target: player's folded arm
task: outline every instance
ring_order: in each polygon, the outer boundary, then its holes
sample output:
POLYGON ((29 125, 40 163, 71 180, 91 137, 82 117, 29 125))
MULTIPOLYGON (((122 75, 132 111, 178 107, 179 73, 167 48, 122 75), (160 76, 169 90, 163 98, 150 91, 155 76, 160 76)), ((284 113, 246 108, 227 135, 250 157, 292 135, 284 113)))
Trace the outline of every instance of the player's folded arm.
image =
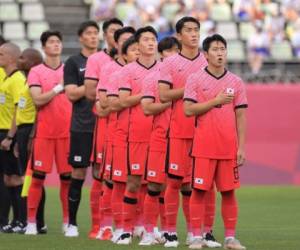
POLYGON ((108 101, 108 103, 110 108, 112 112, 118 112, 122 110, 123 109, 121 105, 120 106, 119 95, 117 94, 109 94, 107 95, 108 101))
POLYGON ((85 94, 86 98, 92 101, 95 101, 96 97, 96 89, 99 79, 95 78, 87 77, 86 76, 84 82, 85 90, 85 94))
POLYGON ((36 84, 32 84, 31 86, 30 84, 30 93, 34 103, 37 107, 40 107, 45 105, 51 101, 57 94, 53 89, 47 92, 43 93, 42 94, 42 90, 41 85, 36 84))
POLYGON ((119 88, 119 95, 120 103, 123 108, 127 108, 135 106, 140 103, 141 97, 141 95, 140 94, 136 95, 131 95, 131 89, 129 88, 119 88))
POLYGON ((80 99, 85 96, 85 87, 84 85, 80 86, 74 83, 70 83, 66 84, 65 82, 65 92, 68 98, 71 102, 75 102, 79 100, 80 99))
POLYGON ((158 80, 160 81, 158 82, 159 88, 159 93, 160 101, 163 103, 168 102, 175 101, 179 99, 183 98, 184 92, 184 88, 178 88, 174 89, 172 83, 168 82, 170 84, 167 84, 167 81, 158 80))

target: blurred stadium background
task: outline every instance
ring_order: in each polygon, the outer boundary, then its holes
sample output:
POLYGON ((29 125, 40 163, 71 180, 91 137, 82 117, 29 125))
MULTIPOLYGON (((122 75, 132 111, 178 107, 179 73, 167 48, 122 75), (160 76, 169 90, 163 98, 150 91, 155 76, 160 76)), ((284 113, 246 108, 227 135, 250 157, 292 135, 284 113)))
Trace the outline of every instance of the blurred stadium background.
MULTIPOLYGON (((242 169, 241 176, 243 183, 250 184, 300 184, 300 85, 300 67, 299 63, 300 53, 300 0, 183 0, 179 1, 171 0, 125 0, 121 1, 113 0, 0 0, 0 33, 7 39, 17 43, 23 48, 30 47, 40 48, 39 35, 48 28, 60 30, 64 36, 64 59, 70 55, 77 52, 79 47, 76 32, 79 23, 90 18, 96 20, 101 24, 104 19, 115 16, 123 20, 125 24, 132 25, 137 27, 148 24, 153 26, 158 30, 160 38, 174 33, 174 25, 179 18, 185 15, 193 15, 201 21, 201 42, 207 35, 217 32, 228 38, 228 68, 242 77, 247 84, 249 103, 248 120, 247 165, 242 169)), ((48 178, 50 183, 54 183, 56 179, 48 178)))

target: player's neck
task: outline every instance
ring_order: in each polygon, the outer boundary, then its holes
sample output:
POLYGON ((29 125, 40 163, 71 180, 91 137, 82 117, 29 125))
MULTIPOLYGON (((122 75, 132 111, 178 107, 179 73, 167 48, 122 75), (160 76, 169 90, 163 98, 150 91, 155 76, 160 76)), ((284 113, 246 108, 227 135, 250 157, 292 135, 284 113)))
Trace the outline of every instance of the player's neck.
POLYGON ((61 64, 61 58, 58 56, 52 57, 46 56, 45 60, 44 61, 45 64, 50 67, 54 69, 58 68, 61 64))
POLYGON ((185 57, 186 57, 190 59, 194 59, 199 53, 199 49, 197 48, 191 48, 185 47, 183 46, 180 53, 185 57))
POLYGON ((225 71, 225 68, 223 67, 216 67, 212 65, 209 64, 207 67, 207 71, 208 70, 210 74, 214 75, 215 77, 219 77, 223 75, 225 71))
POLYGON ((148 68, 149 67, 150 67, 155 63, 156 59, 155 55, 147 56, 149 55, 140 55, 138 59, 138 62, 148 68))
POLYGON ((98 51, 96 50, 98 49, 94 49, 82 48, 81 50, 81 54, 86 57, 88 57, 98 51))
POLYGON ((126 61, 121 54, 118 54, 117 57, 116 61, 120 64, 125 65, 126 63, 126 61))
POLYGON ((16 64, 11 64, 9 65, 5 67, 4 66, 4 70, 7 76, 11 75, 13 72, 17 70, 17 68, 16 64))

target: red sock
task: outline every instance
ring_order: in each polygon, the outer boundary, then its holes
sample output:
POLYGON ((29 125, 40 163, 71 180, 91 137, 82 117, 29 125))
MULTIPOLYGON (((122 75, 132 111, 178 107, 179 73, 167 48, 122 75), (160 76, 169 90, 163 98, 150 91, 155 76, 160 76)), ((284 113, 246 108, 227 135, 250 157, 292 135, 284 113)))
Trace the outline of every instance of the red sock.
POLYGON ((112 225, 112 218, 111 201, 112 191, 113 185, 110 183, 105 183, 105 185, 103 187, 103 191, 100 202, 100 214, 102 215, 100 225, 101 223, 101 227, 111 227, 112 225))
POLYGON ((185 217, 186 223, 187 231, 190 232, 192 231, 190 223, 190 213, 189 204, 191 195, 191 191, 181 191, 182 195, 182 204, 183 212, 185 217))
POLYGON ((112 209, 112 213, 115 226, 116 229, 120 229, 123 227, 122 222, 122 205, 124 197, 125 187, 126 189, 126 184, 124 183, 118 182, 114 182, 113 187, 112 195, 111 199, 112 209))
POLYGON ((29 192, 27 200, 28 208, 27 206, 28 216, 28 222, 32 223, 36 223, 36 215, 39 204, 41 199, 43 186, 44 182, 44 177, 43 179, 37 178, 33 176, 31 184, 29 190, 29 192))
POLYGON ((125 232, 127 232, 131 233, 134 225, 136 216, 138 199, 139 192, 134 193, 130 192, 127 190, 125 190, 123 202, 123 227, 125 232))
POLYGON ((144 226, 144 214, 143 216, 144 210, 144 203, 147 192, 147 185, 142 185, 140 189, 138 197, 137 214, 136 219, 135 226, 144 226))
POLYGON ((235 236, 235 232, 238 214, 238 207, 234 191, 233 189, 232 191, 222 192, 222 209, 221 207, 225 231, 225 237, 233 237, 235 236))
POLYGON ((148 192, 146 195, 144 203, 144 222, 146 231, 150 233, 153 233, 153 230, 156 225, 157 227, 157 221, 159 213, 159 197, 160 193, 159 191, 157 192, 148 190, 148 192))
POLYGON ((72 180, 61 179, 60 182, 60 198, 62 206, 63 222, 63 223, 67 223, 69 222, 68 209, 68 197, 69 189, 71 181, 72 180))
POLYGON ((163 231, 167 231, 167 227, 165 211, 165 205, 164 198, 165 192, 163 192, 165 191, 161 192, 159 199, 159 207, 160 223, 160 230, 163 231))
POLYGON ((176 227, 177 217, 179 205, 179 192, 182 182, 182 180, 180 180, 172 178, 168 178, 167 181, 167 185, 165 193, 165 210, 167 225, 167 231, 172 232, 176 232, 176 227))
POLYGON ((90 207, 91 211, 92 227, 99 227, 100 223, 100 218, 101 218, 99 210, 99 203, 102 190, 102 185, 101 181, 97 180, 94 179, 92 185, 90 192, 90 207))
POLYGON ((192 192, 192 195, 190 201, 190 218, 192 230, 194 236, 199 236, 203 235, 201 233, 202 226, 204 219, 204 215, 205 203, 204 205, 205 197, 205 191, 195 190, 195 188, 192 192))
POLYGON ((205 233, 210 232, 212 231, 214 222, 215 214, 215 204, 216 192, 214 187, 206 193, 205 201, 205 205, 204 224, 204 231, 205 233))

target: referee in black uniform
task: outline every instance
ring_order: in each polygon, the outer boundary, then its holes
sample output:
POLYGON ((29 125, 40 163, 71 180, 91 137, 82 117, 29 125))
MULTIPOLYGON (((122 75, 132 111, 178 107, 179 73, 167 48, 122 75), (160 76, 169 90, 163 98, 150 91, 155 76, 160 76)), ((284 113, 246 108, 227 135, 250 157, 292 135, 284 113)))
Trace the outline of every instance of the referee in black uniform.
POLYGON ((70 148, 69 163, 73 168, 71 183, 69 193, 69 226, 65 233, 65 236, 70 237, 77 237, 79 234, 76 219, 78 208, 80 203, 82 186, 84 182, 87 168, 90 164, 90 159, 93 143, 93 132, 95 124, 95 116, 92 111, 93 103, 89 101, 85 98, 85 94, 84 77, 87 59, 91 55, 97 51, 99 40, 99 27, 97 23, 93 21, 87 21, 80 24, 78 31, 78 35, 81 46, 81 51, 76 55, 71 56, 65 63, 64 72, 64 81, 66 93, 69 99, 73 104, 71 127, 70 148))

